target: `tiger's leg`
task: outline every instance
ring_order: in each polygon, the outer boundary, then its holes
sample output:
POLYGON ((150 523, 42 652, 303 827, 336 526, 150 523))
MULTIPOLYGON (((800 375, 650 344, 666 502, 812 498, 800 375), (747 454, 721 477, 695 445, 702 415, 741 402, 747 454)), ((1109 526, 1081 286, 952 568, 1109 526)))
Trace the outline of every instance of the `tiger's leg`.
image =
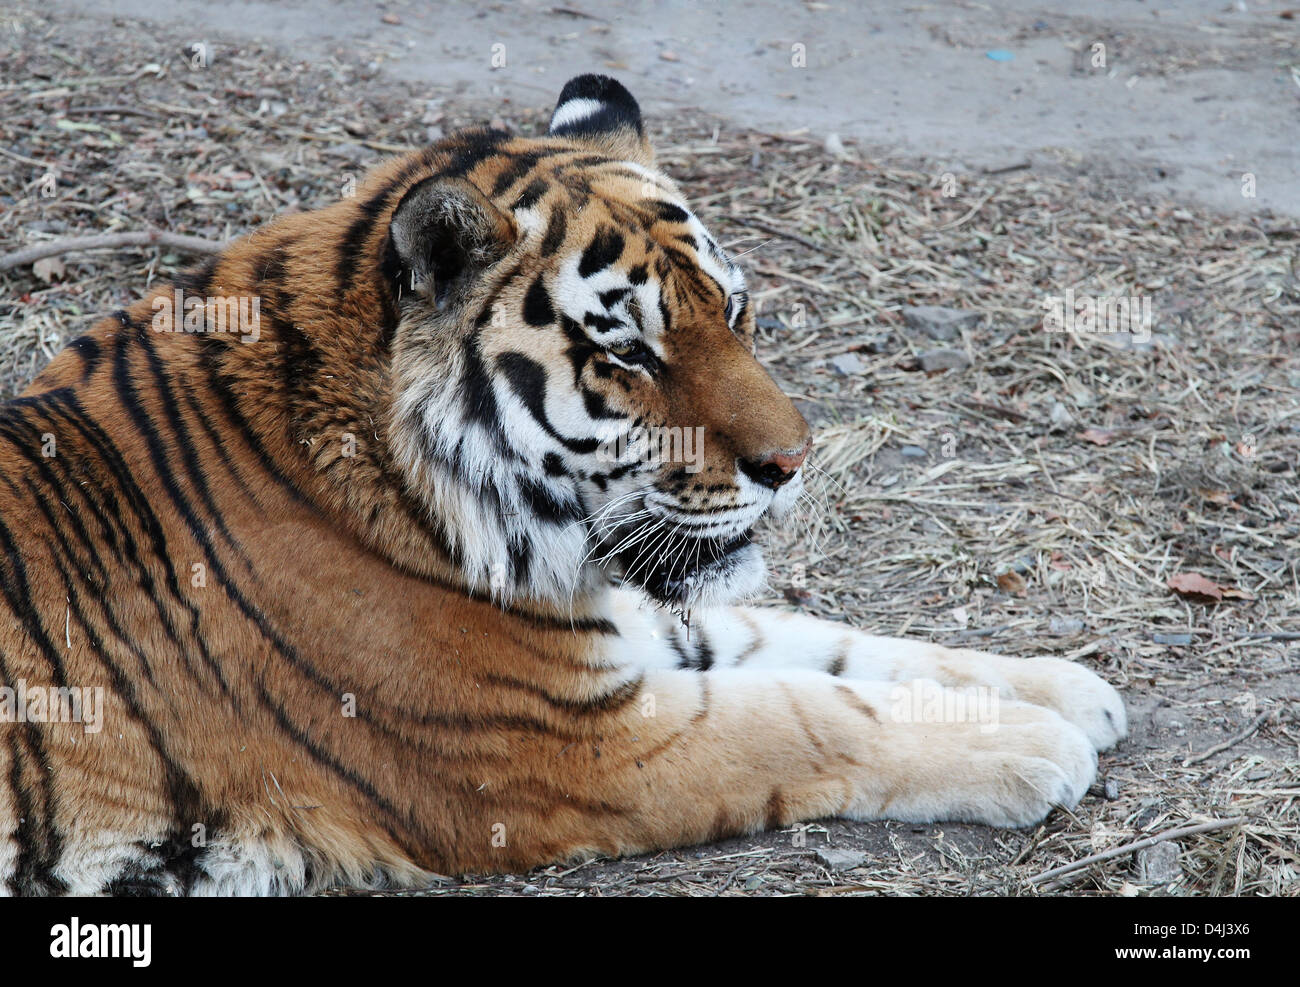
POLYGON ((494 867, 507 868, 596 853, 623 854, 683 845, 825 817, 917 821, 959 820, 1020 827, 1040 821, 1055 805, 1074 805, 1094 778, 1096 756, 1083 732, 1050 710, 1022 703, 1003 702, 996 725, 963 720, 935 724, 895 719, 890 714, 890 684, 838 679, 816 671, 730 668, 700 672, 660 668, 646 672, 633 699, 601 727, 598 741, 575 743, 547 759, 546 780, 560 795, 535 807, 514 798, 494 867))
POLYGON ((1117 690, 1085 667, 1056 657, 1014 658, 920 641, 868 635, 847 625, 772 609, 732 607, 694 613, 689 628, 674 614, 644 602, 636 595, 621 591, 615 594, 615 622, 640 663, 647 667, 779 669, 799 668, 820 671, 838 678, 890 682, 933 681, 946 688, 980 687, 997 690, 998 697, 1050 708, 1081 729, 1097 751, 1109 748, 1126 734, 1126 714, 1117 690))

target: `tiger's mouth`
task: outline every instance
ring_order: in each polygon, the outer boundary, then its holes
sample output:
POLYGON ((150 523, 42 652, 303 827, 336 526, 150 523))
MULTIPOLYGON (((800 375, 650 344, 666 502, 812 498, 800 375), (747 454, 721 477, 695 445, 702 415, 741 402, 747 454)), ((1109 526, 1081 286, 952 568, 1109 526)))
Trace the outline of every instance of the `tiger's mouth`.
POLYGON ((731 603, 755 593, 765 581, 766 570, 759 547, 753 542, 752 530, 724 538, 697 537, 677 532, 655 541, 653 537, 645 539, 652 544, 630 544, 614 552, 611 561, 625 582, 638 587, 654 599, 666 605, 689 607, 731 603))

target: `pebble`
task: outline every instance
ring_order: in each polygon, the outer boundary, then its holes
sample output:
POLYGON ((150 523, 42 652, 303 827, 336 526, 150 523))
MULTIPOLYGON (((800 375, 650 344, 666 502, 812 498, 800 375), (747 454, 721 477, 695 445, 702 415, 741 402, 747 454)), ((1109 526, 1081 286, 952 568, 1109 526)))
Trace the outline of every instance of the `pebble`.
POLYGON ((1113 348, 1128 351, 1148 352, 1158 348, 1167 350, 1175 348, 1180 344, 1179 338, 1169 333, 1157 332, 1138 336, 1128 332, 1116 332, 1105 337, 1107 343, 1113 348))
POLYGON ((1151 885, 1166 885, 1178 879, 1183 874, 1179 858, 1182 849, 1180 844, 1174 841, 1165 841, 1137 851, 1135 855, 1135 873, 1138 881, 1151 885))
POLYGON ((864 864, 867 856, 863 853, 828 847, 816 849, 815 854, 817 861, 831 871, 851 870, 864 864))
POLYGON ((1049 621, 1049 633, 1056 636, 1068 636, 1082 632, 1085 626, 1083 619, 1066 617, 1052 617, 1049 621))
POLYGON ((829 360, 830 366, 839 374, 843 376, 852 376, 861 372, 864 368, 860 359, 853 353, 844 353, 829 360))
POLYGON ((924 333, 934 339, 945 341, 956 339, 962 329, 973 328, 982 320, 983 313, 976 310, 959 309, 937 306, 910 306, 903 309, 901 314, 907 327, 924 333))
POLYGON ((928 454, 924 448, 914 445, 906 445, 900 448, 900 455, 905 458, 912 459, 924 459, 928 457, 928 454))
POLYGON ((829 133, 825 140, 824 146, 827 153, 834 157, 841 159, 845 159, 851 157, 840 137, 837 133, 829 133))
POLYGON ((1049 413, 1049 421, 1052 427, 1057 430, 1067 430, 1075 424, 1075 419, 1063 403, 1058 401, 1053 403, 1049 413))
POLYGON ((935 349, 920 354, 918 360, 923 371, 930 372, 952 369, 963 369, 971 365, 971 361, 964 351, 952 349, 935 349))

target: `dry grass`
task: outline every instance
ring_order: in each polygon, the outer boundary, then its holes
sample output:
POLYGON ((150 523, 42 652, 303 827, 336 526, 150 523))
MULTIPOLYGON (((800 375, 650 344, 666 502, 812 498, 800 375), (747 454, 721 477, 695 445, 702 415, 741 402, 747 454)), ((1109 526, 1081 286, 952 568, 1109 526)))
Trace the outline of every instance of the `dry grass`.
MULTIPOLYGON (((656 134, 665 168, 682 182, 706 220, 745 258, 760 308, 763 358, 819 430, 811 503, 798 532, 769 532, 776 594, 772 601, 884 633, 914 635, 1014 654, 1055 653, 1091 664, 1126 692, 1134 737, 1102 761, 1102 779, 1082 805, 1027 833, 958 826, 824 824, 639 859, 551 868, 524 877, 458 881, 422 894, 1146 894, 1300 894, 1300 679, 1293 644, 1300 636, 1298 447, 1300 427, 1295 223, 1268 216, 1227 219, 1178 204, 1132 201, 1120 187, 1025 171, 955 177, 958 195, 946 196, 940 169, 870 158, 857 148, 838 158, 810 138, 749 132, 720 121, 679 117, 656 134), (1146 295, 1155 305, 1154 343, 1135 347, 1109 335, 1045 333, 1043 298, 1070 288, 1093 295, 1146 295), (1137 886, 1126 854, 1035 884, 1034 875, 1146 836, 1225 817, 1242 823, 1182 840, 1182 878, 1160 889, 1137 886), (948 343, 905 326, 904 309, 921 303, 969 309, 981 318, 948 343), (1171 592, 1169 578, 1193 571, 1240 596, 1208 605, 1171 592), (832 873, 812 853, 826 844, 866 853, 862 866, 832 873), (926 373, 919 358, 936 347, 961 350, 970 366, 926 373), (1191 764, 1188 759, 1256 727, 1223 751, 1191 764), (851 352, 860 366, 842 374, 830 361, 851 352)), ((269 49, 217 46, 211 67, 191 72, 179 38, 124 27, 107 40, 18 7, 26 35, 3 35, 0 152, 0 252, 47 238, 156 227, 212 238, 241 234, 283 211, 323 205, 383 152, 423 143, 431 131, 494 118, 528 133, 540 126, 547 97, 525 112, 379 83, 359 61, 307 66, 269 49), (39 181, 56 166, 57 194, 43 199, 39 181)), ((62 343, 187 262, 157 248, 65 257, 65 278, 46 284, 27 269, 0 274, 0 398, 14 394, 62 343)))

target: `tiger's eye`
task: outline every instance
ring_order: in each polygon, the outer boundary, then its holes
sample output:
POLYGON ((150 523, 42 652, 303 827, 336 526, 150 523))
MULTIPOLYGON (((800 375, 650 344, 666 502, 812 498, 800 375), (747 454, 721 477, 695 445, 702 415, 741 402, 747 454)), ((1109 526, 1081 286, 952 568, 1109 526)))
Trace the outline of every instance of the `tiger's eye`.
POLYGON ((639 357, 645 354, 645 349, 642 343, 637 340, 629 340, 625 342, 611 345, 607 347, 608 352, 618 357, 626 359, 639 357))

